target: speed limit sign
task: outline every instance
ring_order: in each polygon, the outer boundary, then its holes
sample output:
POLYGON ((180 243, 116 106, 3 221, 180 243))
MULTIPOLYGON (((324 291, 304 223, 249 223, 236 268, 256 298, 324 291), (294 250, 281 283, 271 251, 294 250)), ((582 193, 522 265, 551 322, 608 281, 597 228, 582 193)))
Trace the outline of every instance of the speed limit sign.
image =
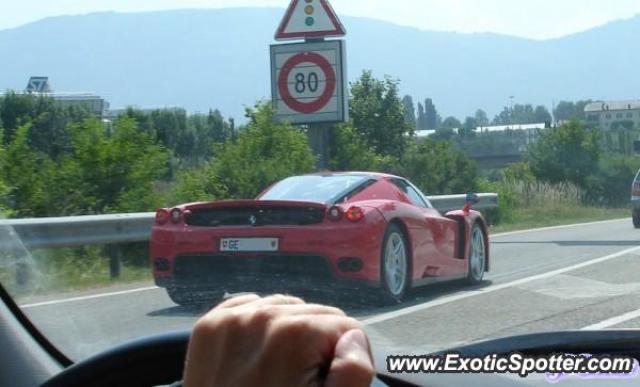
POLYGON ((297 124, 327 122, 342 122, 347 120, 348 116, 347 109, 346 76, 343 64, 345 47, 343 40, 321 42, 272 45, 271 50, 272 92, 273 105, 276 112, 276 119, 297 124))

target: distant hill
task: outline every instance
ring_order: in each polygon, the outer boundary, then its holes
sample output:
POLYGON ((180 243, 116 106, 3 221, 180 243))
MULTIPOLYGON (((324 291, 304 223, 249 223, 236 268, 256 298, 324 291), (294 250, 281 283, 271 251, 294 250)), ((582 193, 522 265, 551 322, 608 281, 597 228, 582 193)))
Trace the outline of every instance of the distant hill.
MULTIPOLYGON (((48 75, 55 91, 93 91, 108 98, 114 108, 132 104, 144 107, 181 106, 193 111, 219 108, 225 115, 243 118, 243 106, 268 97, 270 92, 268 46, 284 10, 271 8, 238 8, 218 10, 186 10, 128 14, 114 13, 97 13, 84 16, 53 17, 12 29, 0 31, 0 89, 23 89, 30 75, 48 75)), ((461 118, 482 107, 492 116, 514 96, 516 102, 550 105, 553 100, 596 98, 622 99, 640 97, 640 53, 637 43, 640 32, 640 17, 611 23, 585 32, 553 40, 539 41, 492 34, 466 34, 424 31, 371 19, 342 17, 347 30, 349 78, 353 80, 364 69, 372 69, 377 77, 387 73, 401 80, 402 93, 421 99, 432 97, 441 116, 455 115, 461 118)))

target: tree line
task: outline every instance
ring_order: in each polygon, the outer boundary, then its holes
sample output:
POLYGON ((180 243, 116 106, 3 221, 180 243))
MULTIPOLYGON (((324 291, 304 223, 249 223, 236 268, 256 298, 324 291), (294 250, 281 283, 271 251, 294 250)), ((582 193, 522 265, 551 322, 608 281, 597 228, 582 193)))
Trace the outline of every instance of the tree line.
MULTIPOLYGON (((186 201, 253 197, 270 184, 287 176, 315 171, 315 159, 310 149, 304 127, 274 122, 270 103, 260 103, 246 111, 247 122, 239 126, 216 110, 203 114, 190 114, 180 109, 164 109, 148 112, 129 108, 111 122, 104 122, 80 109, 58 106, 52 99, 8 93, 0 99, 0 203, 6 215, 15 217, 75 215, 152 210, 186 201)), ((330 169, 389 172, 407 177, 428 194, 461 193, 484 186, 472 159, 443 134, 420 139, 414 135, 416 129, 440 124, 444 128, 461 127, 460 135, 474 135, 473 127, 490 124, 486 112, 479 110, 462 123, 451 117, 440 119, 432 100, 419 101, 416 115, 411 96, 400 97, 399 81, 389 77, 378 79, 366 70, 350 87, 350 122, 330 126, 330 169)), ((569 181, 585 189, 585 201, 620 205, 629 192, 613 194, 605 188, 613 184, 629 184, 628 174, 634 173, 636 160, 627 153, 612 152, 605 148, 601 131, 584 127, 578 119, 566 125, 541 132, 539 140, 527 148, 524 167, 517 167, 530 174, 522 178, 552 182, 569 181)), ((516 104, 508 113, 498 115, 494 120, 511 119, 525 121, 551 118, 544 108, 516 104)), ((559 104, 555 113, 576 119, 581 106, 577 104, 559 104)), ((499 174, 491 179, 498 183, 504 176, 499 174)))

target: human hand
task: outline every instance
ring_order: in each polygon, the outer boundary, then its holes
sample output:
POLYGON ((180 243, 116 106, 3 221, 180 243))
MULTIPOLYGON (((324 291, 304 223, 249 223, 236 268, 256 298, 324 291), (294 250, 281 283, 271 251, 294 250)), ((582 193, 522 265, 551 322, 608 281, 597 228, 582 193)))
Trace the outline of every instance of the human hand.
POLYGON ((196 323, 190 340, 185 367, 184 387, 217 386, 369 386, 374 376, 373 362, 367 337, 358 321, 348 317, 339 308, 305 303, 300 298, 279 295, 262 298, 256 295, 246 295, 227 300, 206 314, 196 323))

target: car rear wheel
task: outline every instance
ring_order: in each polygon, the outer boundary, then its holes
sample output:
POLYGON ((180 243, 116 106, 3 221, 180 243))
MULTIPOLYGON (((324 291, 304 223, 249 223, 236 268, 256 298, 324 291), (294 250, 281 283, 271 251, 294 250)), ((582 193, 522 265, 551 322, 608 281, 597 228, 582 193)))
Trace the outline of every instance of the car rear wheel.
POLYGON ((410 277, 410 256, 407 241, 403 231, 396 224, 391 224, 387 229, 384 237, 381 258, 381 279, 384 303, 398 303, 402 301, 409 287, 410 277))
POLYGON ((205 305, 210 306, 216 304, 222 300, 223 292, 219 291, 204 290, 192 288, 168 287, 166 290, 169 297, 173 302, 181 306, 198 306, 205 305))
POLYGON ((475 284, 480 283, 483 279, 485 271, 486 259, 486 250, 485 235, 483 230, 479 223, 475 223, 471 231, 471 236, 469 256, 469 268, 467 278, 468 282, 475 284))

